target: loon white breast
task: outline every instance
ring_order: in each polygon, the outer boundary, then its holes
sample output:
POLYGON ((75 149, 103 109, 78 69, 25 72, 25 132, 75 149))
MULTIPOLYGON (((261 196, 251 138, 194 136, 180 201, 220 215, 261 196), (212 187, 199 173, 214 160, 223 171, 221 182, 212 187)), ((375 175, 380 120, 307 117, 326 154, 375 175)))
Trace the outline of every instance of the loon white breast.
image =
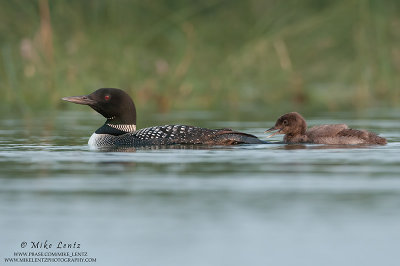
POLYGON ((88 145, 91 149, 95 149, 99 147, 106 146, 108 146, 108 143, 112 143, 112 141, 110 141, 110 137, 111 139, 113 138, 109 136, 111 135, 105 134, 101 134, 93 133, 89 139, 88 144, 88 145))

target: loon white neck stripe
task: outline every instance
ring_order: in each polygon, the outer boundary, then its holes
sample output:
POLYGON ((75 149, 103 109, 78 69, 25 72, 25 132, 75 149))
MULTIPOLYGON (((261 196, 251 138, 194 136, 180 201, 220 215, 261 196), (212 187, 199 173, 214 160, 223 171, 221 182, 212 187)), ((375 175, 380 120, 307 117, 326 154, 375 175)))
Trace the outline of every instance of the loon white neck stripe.
POLYGON ((116 129, 127 132, 132 133, 136 131, 136 125, 132 124, 116 124, 118 125, 112 124, 106 124, 109 126, 116 129))

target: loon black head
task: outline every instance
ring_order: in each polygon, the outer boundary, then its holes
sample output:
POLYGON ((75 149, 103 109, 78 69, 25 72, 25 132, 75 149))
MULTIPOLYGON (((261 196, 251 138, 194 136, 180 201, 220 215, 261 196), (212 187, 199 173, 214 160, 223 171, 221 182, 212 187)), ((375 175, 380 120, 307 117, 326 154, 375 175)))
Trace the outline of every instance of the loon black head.
POLYGON ((63 100, 78 104, 88 105, 107 119, 106 124, 111 125, 128 125, 136 128, 136 111, 135 106, 130 96, 124 91, 120 89, 112 88, 101 88, 88 95, 80 96, 65 97, 61 99, 63 100))

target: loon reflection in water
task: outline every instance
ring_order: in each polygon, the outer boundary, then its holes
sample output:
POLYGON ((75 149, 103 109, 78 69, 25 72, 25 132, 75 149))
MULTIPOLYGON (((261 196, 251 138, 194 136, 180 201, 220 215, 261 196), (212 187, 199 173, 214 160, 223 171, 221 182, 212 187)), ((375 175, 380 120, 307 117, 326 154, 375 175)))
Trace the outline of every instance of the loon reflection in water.
POLYGON ((67 97, 62 98, 62 100, 78 104, 88 105, 107 119, 104 125, 95 131, 90 138, 88 143, 90 147, 95 148, 110 146, 122 146, 135 147, 157 145, 193 144, 214 145, 256 144, 267 143, 253 135, 228 129, 210 129, 184 125, 169 125, 157 126, 136 130, 136 108, 130 96, 124 90, 113 88, 101 88, 88 95, 67 97))
POLYGON ((274 126, 264 132, 268 132, 277 131, 267 137, 269 138, 277 134, 284 134, 284 143, 302 143, 325 144, 333 144, 337 145, 346 144, 376 144, 383 145, 387 143, 385 138, 379 136, 374 133, 364 130, 351 129, 345 124, 335 124, 315 126, 307 130, 307 125, 305 120, 298 112, 291 112, 279 117, 274 126))

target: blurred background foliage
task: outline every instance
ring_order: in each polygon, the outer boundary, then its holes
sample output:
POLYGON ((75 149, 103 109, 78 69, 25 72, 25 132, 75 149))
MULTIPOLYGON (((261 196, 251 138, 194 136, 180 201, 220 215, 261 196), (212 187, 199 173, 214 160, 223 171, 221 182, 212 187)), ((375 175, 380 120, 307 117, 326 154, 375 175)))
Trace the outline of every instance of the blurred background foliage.
POLYGON ((396 0, 337 0, 333 1, 305 0, 253 0, 243 1, 221 0, 188 1, 180 0, 157 1, 107 0, 83 0, 34 1, 0 0, 0 89, 2 93, 2 108, 10 112, 28 112, 76 107, 59 101, 64 96, 87 94, 101 87, 116 87, 125 89, 132 95, 139 111, 167 112, 173 110, 225 110, 229 112, 258 112, 362 110, 373 107, 398 107, 400 103, 400 2, 396 0))

